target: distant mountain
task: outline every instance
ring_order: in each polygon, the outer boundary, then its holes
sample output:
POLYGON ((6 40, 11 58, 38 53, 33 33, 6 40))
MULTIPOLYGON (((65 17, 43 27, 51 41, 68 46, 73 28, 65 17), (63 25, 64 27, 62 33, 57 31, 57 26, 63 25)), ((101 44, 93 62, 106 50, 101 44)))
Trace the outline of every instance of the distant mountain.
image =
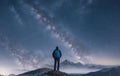
POLYGON ((64 67, 68 66, 75 67, 82 67, 84 65, 82 63, 78 62, 79 63, 74 63, 74 62, 67 60, 63 60, 65 61, 61 62, 60 66, 61 64, 61 67, 65 66, 64 67))
MULTIPOLYGON (((83 75, 80 76, 120 76, 120 66, 118 67, 110 68, 106 68, 96 72, 93 72, 83 75)), ((78 76, 79 76, 79 75, 78 74, 78 76)))
POLYGON ((61 62, 60 66, 63 67, 72 67, 83 68, 87 68, 98 69, 102 69, 108 67, 108 66, 99 65, 91 64, 83 64, 79 62, 77 63, 75 63, 69 60, 63 60, 65 61, 61 62))
POLYGON ((53 69, 46 68, 42 68, 40 69, 39 69, 31 71, 21 74, 17 75, 18 76, 68 76, 68 74, 63 72, 57 71, 51 70, 53 69))

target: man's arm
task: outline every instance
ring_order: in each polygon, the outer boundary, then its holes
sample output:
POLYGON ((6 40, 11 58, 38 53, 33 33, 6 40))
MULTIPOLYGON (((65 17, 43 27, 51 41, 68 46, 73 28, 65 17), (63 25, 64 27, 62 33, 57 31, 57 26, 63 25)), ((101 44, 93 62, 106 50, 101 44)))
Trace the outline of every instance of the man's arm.
POLYGON ((62 56, 61 50, 60 52, 60 56, 62 56))

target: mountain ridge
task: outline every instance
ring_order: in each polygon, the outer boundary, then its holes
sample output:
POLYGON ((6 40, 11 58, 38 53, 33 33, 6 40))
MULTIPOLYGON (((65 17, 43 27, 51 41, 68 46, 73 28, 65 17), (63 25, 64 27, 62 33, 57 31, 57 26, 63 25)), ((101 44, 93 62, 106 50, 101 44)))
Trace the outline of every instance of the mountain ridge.
POLYGON ((120 66, 116 67, 108 68, 105 68, 101 70, 96 72, 92 72, 87 74, 81 75, 84 76, 120 76, 120 66))
POLYGON ((64 72, 56 71, 53 70, 48 68, 44 68, 38 69, 31 71, 27 72, 17 75, 18 76, 120 76, 120 66, 116 67, 110 68, 105 68, 99 71, 95 72, 93 72, 85 74, 68 74, 64 72))

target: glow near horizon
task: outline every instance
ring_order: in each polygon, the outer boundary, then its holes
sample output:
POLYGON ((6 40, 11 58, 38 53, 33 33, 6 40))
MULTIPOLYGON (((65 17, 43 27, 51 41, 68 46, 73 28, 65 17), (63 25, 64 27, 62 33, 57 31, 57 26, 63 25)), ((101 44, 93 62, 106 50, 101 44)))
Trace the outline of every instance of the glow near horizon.
POLYGON ((8 75, 12 73, 12 71, 10 69, 0 66, 0 75, 8 75))

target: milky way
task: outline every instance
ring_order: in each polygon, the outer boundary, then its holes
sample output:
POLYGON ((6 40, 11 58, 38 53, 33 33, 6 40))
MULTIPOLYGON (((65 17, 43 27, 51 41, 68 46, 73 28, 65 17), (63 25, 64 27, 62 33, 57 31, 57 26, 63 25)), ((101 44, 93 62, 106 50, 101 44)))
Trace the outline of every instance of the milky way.
MULTIPOLYGON (((77 59, 81 62, 83 63, 87 63, 89 62, 87 58, 86 53, 87 47, 82 43, 81 43, 79 39, 73 37, 73 36, 70 32, 66 31, 66 29, 60 26, 58 26, 59 24, 54 23, 54 21, 47 14, 42 8, 38 7, 39 5, 40 4, 32 3, 33 4, 26 2, 28 1, 26 1, 20 0, 22 1, 17 1, 17 2, 19 5, 23 10, 28 10, 23 12, 30 12, 27 14, 30 14, 38 21, 39 25, 44 25, 44 28, 49 31, 50 31, 52 36, 54 37, 69 50, 71 51, 67 51, 73 53, 76 59, 77 59)), ((42 57, 43 57, 39 51, 39 53, 33 52, 35 53, 30 53, 30 51, 29 50, 24 48, 23 46, 19 45, 16 43, 10 42, 10 44, 8 46, 13 56, 15 56, 17 60, 16 60, 19 65, 23 68, 25 69, 40 67, 42 63, 45 63, 42 61, 42 57), (29 67, 26 67, 26 65, 29 65, 29 67)), ((19 22, 22 26, 24 23, 23 19, 22 21, 21 12, 20 14, 18 8, 13 2, 10 8, 11 12, 13 12, 15 15, 16 20, 17 18, 18 24, 19 22)), ((86 7, 87 6, 93 1, 91 0, 91 2, 87 1, 85 2, 87 3, 81 4, 81 12, 85 11, 86 7)))
MULTIPOLYGON (((20 1, 20 4, 24 6, 23 7, 30 10, 29 12, 31 12, 31 13, 40 24, 42 23, 45 27, 45 28, 51 32, 51 35, 58 39, 58 40, 63 43, 61 44, 65 44, 63 45, 70 50, 75 56, 79 61, 85 63, 86 61, 88 62, 86 58, 84 57, 86 57, 85 54, 86 48, 82 43, 81 44, 79 40, 75 38, 68 32, 64 29, 60 29, 63 27, 58 27, 57 25, 59 24, 55 24, 51 19, 44 11, 43 9, 39 8, 37 4, 34 3, 32 4, 22 1, 20 1)), ((24 61, 21 62, 24 63, 24 61)), ((81 6, 84 7, 86 6, 81 6)), ((19 18, 18 20, 20 20, 19 18)), ((19 58, 18 56, 17 58, 19 58)), ((23 60, 25 60, 24 58, 23 60)))

